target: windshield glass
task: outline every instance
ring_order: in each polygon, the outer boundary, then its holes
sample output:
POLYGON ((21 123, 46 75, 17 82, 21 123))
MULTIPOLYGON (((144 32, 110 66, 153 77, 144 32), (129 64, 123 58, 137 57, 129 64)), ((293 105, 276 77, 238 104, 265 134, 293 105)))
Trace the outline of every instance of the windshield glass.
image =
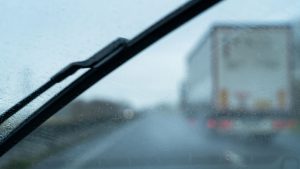
MULTIPOLYGON (((296 0, 287 2, 283 0, 245 1, 234 0, 222 2, 158 42, 110 74, 63 109, 6 154, 0 159, 0 168, 248 168, 297 168, 300 163, 299 132, 298 116, 300 95, 299 83, 300 79, 299 54, 300 38, 300 3, 296 0)), ((38 87, 64 66, 71 62, 86 59, 117 37, 124 37, 130 39, 168 13, 186 1, 132 1, 128 2, 76 1, 56 1, 0 2, 0 37, 1 63, 0 108, 2 112, 38 87)), ((48 92, 23 110, 24 114, 28 115, 61 89, 86 70, 83 70, 48 92)), ((0 126, 2 138, 6 137, 6 130, 17 125, 17 121, 12 120, 0 126)))
MULTIPOLYGON (((1 74, 1 82, 6 82, 1 84, 0 111, 1 113, 33 91, 52 77, 56 73, 65 66, 71 62, 83 60, 92 55, 109 43, 118 37, 125 37, 130 39, 162 17, 182 4, 184 1, 177 1, 158 3, 151 3, 146 1, 118 2, 103 2, 93 1, 89 2, 81 1, 72 2, 66 1, 60 1, 42 2, 34 0, 26 2, 0 2, 1 19, 0 26, 1 37, 0 47, 3 52, 2 59, 0 66, 3 70, 1 74), (137 14, 152 4, 156 12, 145 12, 142 17, 137 14)), ((0 139, 3 139, 14 128, 29 115, 46 101, 77 77, 85 71, 81 71, 61 84, 55 86, 24 109, 16 116, 15 116, 0 127, 1 134, 0 139)))

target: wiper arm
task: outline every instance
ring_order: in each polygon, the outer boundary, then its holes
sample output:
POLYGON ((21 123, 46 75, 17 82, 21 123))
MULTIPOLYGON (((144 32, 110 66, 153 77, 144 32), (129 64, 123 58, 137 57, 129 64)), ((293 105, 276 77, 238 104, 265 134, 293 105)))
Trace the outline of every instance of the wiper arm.
POLYGON ((2 123, 24 107, 32 101, 37 97, 46 91, 54 85, 60 82, 76 72, 77 70, 85 68, 91 68, 102 61, 108 56, 114 52, 123 48, 126 46, 128 40, 124 38, 118 38, 118 39, 114 41, 105 47, 100 51, 88 59, 83 61, 75 62, 71 63, 56 74, 47 82, 40 87, 32 93, 0 115, 0 124, 2 123))
MULTIPOLYGON (((89 70, 75 80, 56 95, 35 111, 2 140, 0 142, 0 156, 1 156, 12 147, 55 113, 74 99, 105 76, 122 64, 164 36, 185 23, 200 13, 201 13, 212 6, 221 1, 222 0, 192 0, 171 13, 147 29, 130 41, 126 41, 125 39, 115 41, 116 43, 120 43, 120 47, 114 48, 108 44, 108 54, 103 57, 93 57, 84 62, 76 62, 70 65, 53 77, 54 81, 46 85, 46 84, 20 102, 20 106, 15 105, 11 109, 7 111, 6 115, 1 118, 6 119, 16 112, 14 108, 19 110, 43 92, 61 80, 62 80, 79 69, 85 67, 91 63, 93 63, 89 70), (110 51, 109 48, 113 48, 110 51)), ((104 48, 100 53, 106 51, 104 48)))

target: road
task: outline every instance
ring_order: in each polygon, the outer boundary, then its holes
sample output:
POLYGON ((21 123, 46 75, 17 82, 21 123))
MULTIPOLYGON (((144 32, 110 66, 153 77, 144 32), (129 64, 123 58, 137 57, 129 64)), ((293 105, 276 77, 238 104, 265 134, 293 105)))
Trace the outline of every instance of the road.
POLYGON ((287 134, 279 135, 272 144, 266 145, 252 144, 246 141, 236 140, 232 138, 216 138, 208 137, 203 130, 189 122, 178 113, 155 113, 153 112, 135 120, 110 133, 105 136, 96 136, 79 144, 52 156, 40 162, 32 168, 37 169, 45 169, 49 168, 62 169, 85 169, 108 168, 188 168, 259 168, 296 168, 300 162, 297 160, 300 155, 300 149, 296 140, 291 135, 287 134))

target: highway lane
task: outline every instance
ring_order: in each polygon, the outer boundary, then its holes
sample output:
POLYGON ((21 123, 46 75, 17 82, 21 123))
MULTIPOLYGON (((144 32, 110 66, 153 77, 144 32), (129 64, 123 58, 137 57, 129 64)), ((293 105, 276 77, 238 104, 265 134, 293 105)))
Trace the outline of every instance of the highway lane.
POLYGON ((300 149, 297 144, 297 140, 294 139, 288 134, 278 136, 272 145, 251 144, 251 142, 219 137, 208 137, 203 129, 196 125, 192 125, 180 113, 164 113, 152 112, 138 119, 132 121, 104 137, 102 136, 96 136, 84 142, 69 149, 65 150, 42 161, 32 168, 36 169, 53 168, 59 169, 100 168, 221 168, 279 168, 282 166, 295 167, 298 162, 295 160, 299 157, 300 149))

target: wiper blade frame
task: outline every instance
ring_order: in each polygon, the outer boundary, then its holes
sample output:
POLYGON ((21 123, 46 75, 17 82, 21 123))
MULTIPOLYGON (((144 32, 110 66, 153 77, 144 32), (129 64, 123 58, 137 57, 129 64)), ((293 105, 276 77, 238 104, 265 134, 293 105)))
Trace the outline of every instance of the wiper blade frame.
POLYGON ((126 46, 128 40, 124 38, 119 38, 114 41, 105 47, 97 53, 88 59, 83 61, 75 62, 72 63, 67 66, 57 73, 48 81, 32 93, 14 105, 6 111, 1 114, 0 117, 0 125, 4 122, 9 118, 15 114, 24 107, 31 102, 40 95, 56 84, 60 82, 68 77, 73 74, 80 69, 87 68, 92 68, 103 60, 112 53, 126 46))

